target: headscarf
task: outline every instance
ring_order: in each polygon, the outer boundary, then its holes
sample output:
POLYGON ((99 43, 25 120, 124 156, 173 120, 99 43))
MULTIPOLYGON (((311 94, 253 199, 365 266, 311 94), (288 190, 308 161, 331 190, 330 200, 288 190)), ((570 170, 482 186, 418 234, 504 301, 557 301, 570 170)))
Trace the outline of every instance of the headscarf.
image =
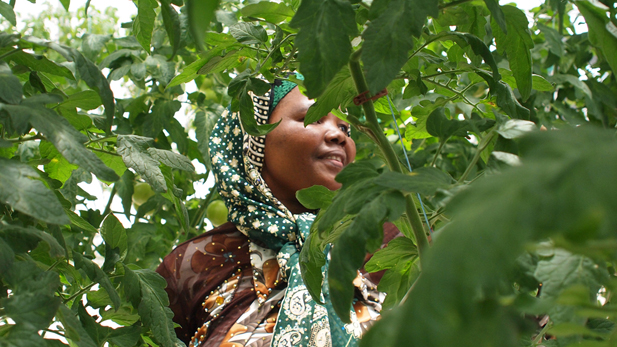
MULTIPOLYGON (((262 278, 263 272, 259 270, 263 265, 259 254, 275 252, 280 271, 275 286, 280 280, 288 283, 278 316, 272 343, 272 347, 293 346, 356 346, 362 330, 355 319, 355 312, 351 310, 352 324, 344 324, 334 312, 330 302, 326 284, 323 289, 322 300, 326 303, 325 307, 318 304, 311 297, 301 277, 299 265, 299 253, 315 218, 315 214, 309 213, 293 214, 274 196, 261 176, 265 150, 265 136, 256 137, 244 132, 238 114, 225 111, 215 126, 210 141, 210 151, 217 187, 220 194, 230 211, 229 218, 250 240, 251 261, 254 269, 254 276, 253 280, 258 301, 264 304, 272 290, 260 284, 267 282, 262 278)), ((275 106, 297 85, 289 81, 277 81, 272 85, 272 89, 262 96, 252 95, 255 119, 259 125, 266 124, 275 106)))

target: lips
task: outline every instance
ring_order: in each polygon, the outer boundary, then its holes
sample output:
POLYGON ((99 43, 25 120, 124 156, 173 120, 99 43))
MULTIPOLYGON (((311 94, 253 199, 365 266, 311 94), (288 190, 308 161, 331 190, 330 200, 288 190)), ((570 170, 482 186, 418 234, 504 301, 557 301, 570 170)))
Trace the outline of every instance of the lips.
POLYGON ((346 153, 343 151, 331 151, 319 157, 319 159, 323 159, 329 161, 334 165, 341 168, 346 165, 346 153))

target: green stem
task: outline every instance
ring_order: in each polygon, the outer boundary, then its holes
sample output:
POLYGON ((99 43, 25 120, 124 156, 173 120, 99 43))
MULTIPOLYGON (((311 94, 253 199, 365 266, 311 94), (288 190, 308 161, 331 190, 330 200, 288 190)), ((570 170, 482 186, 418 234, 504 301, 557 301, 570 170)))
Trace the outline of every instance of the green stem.
POLYGON ((107 151, 95 148, 89 147, 88 149, 90 150, 99 152, 104 153, 115 156, 120 156, 118 157, 122 156, 119 154, 107 151))
MULTIPOLYGON (((208 193, 208 195, 202 201, 202 203, 193 220, 190 224, 191 227, 196 227, 203 219, 203 215, 205 212, 208 206, 212 200, 217 190, 215 187, 212 187, 208 193)), ((206 181, 209 176, 209 172, 208 172, 206 177, 206 181)))
POLYGON ((475 154, 470 163, 461 177, 459 178, 458 183, 464 182, 467 177, 471 172, 471 171, 475 166, 479 159, 481 154, 488 145, 496 135, 495 130, 490 133, 485 137, 483 139, 479 145, 475 154))
POLYGON ((473 103, 469 100, 460 92, 446 85, 441 84, 433 80, 427 79, 425 80, 430 83, 431 83, 448 90, 454 93, 459 97, 466 103, 470 105, 476 109, 480 114, 484 113, 478 108, 476 104, 473 103))
POLYGON ((114 184, 109 198, 107 204, 103 213, 103 216, 105 216, 111 212, 111 205, 115 196, 117 191, 116 184, 114 184))
POLYGON ((69 302, 82 295, 91 289, 97 282, 94 282, 87 285, 87 286, 79 290, 79 291, 72 295, 68 298, 63 300, 65 304, 69 302))
POLYGON ((542 340, 542 339, 546 333, 552 326, 553 325, 551 321, 549 320, 538 334, 533 340, 532 342, 532 346, 537 346, 542 340))
POLYGON ((438 148, 432 161, 430 165, 432 167, 434 166, 437 159, 442 149, 445 144, 446 141, 444 140, 445 141, 440 141, 439 147, 438 148))
POLYGON ((20 143, 28 141, 44 139, 44 137, 39 134, 34 135, 29 137, 23 137, 12 139, 6 139, 6 141, 14 143, 20 143))
POLYGON ((9 5, 14 8, 16 1, 17 0, 10 0, 9 5))
POLYGON ((260 70, 263 65, 267 63, 268 60, 275 51, 276 50, 278 50, 288 39, 297 35, 298 34, 290 34, 284 38, 276 45, 269 51, 263 62, 258 65, 255 70, 258 71, 260 70))
MULTIPOLYGON (((371 131, 375 139, 377 144, 384 155, 390 169, 395 172, 404 173, 402 167, 394 150, 384 134, 378 122, 373 103, 370 99, 362 105, 367 121, 367 126, 371 131)), ((406 195, 406 213, 408 221, 410 224, 418 245, 418 251, 421 259, 428 246, 428 241, 425 230, 412 197, 411 195, 406 195)), ((358 93, 363 93, 369 90, 359 61, 361 53, 361 49, 351 54, 349 65, 351 73, 357 89, 358 93)))
POLYGON ((62 258, 58 260, 51 265, 46 271, 50 271, 53 270, 56 266, 63 262, 64 262, 64 260, 66 259, 62 258))
POLYGON ((96 139, 88 141, 85 143, 83 144, 86 145, 86 146, 93 143, 102 142, 111 140, 115 140, 117 139, 117 135, 113 135, 115 136, 110 136, 96 139))

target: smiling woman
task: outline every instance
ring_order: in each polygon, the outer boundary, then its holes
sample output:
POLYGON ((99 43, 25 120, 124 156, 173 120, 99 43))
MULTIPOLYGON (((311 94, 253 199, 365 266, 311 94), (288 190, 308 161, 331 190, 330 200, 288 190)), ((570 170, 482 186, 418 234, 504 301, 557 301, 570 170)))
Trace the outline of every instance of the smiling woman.
MULTIPOLYGON (((268 136, 256 137, 245 133, 236 113, 223 113, 212 134, 210 148, 218 189, 230 211, 229 222, 182 244, 165 258, 158 271, 168 282, 167 290, 176 321, 180 326, 177 331, 179 337, 193 346, 355 346, 360 336, 379 316, 383 295, 376 291, 375 283, 360 273, 354 283, 357 287, 355 303, 351 309, 352 323, 344 324, 335 313, 330 303, 327 285, 323 289, 323 306, 314 302, 302 280, 298 262, 299 253, 316 215, 300 204, 295 196, 296 191, 318 184, 333 190, 340 188, 335 176, 355 158, 356 150, 349 132, 349 124, 329 113, 316 122, 305 127, 304 118, 313 101, 302 94, 295 84, 287 81, 275 81, 270 92, 262 96, 253 95, 254 114, 258 124, 281 122, 268 136)), ((385 227, 385 243, 398 233, 393 226, 385 227)))

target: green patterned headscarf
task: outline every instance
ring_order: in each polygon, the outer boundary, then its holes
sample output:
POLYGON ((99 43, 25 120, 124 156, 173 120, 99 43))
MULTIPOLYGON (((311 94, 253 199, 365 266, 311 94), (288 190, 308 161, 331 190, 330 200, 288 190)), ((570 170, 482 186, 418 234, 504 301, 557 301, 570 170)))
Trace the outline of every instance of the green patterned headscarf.
MULTIPOLYGON (((245 133, 240 123, 238 114, 225 111, 216 124, 210 140, 210 150, 215 177, 218 190, 230 211, 229 217, 239 230, 250 238, 252 248, 258 243, 277 253, 276 257, 280 267, 280 278, 288 283, 285 295, 282 301, 272 342, 273 347, 311 346, 320 345, 317 341, 326 341, 325 346, 356 346, 361 331, 358 323, 345 324, 338 318, 330 304, 326 284, 324 288, 323 299, 327 304, 323 307, 313 301, 301 278, 298 260, 303 242, 308 235, 315 216, 311 213, 293 214, 273 195, 261 176, 265 143, 265 136, 257 137, 245 133)), ((262 96, 252 95, 256 120, 258 124, 266 124, 276 104, 296 86, 291 81, 275 82, 272 90, 262 96)), ((268 294, 255 289, 258 299, 262 303, 267 300, 268 294)), ((355 313, 351 310, 353 320, 355 313)))

